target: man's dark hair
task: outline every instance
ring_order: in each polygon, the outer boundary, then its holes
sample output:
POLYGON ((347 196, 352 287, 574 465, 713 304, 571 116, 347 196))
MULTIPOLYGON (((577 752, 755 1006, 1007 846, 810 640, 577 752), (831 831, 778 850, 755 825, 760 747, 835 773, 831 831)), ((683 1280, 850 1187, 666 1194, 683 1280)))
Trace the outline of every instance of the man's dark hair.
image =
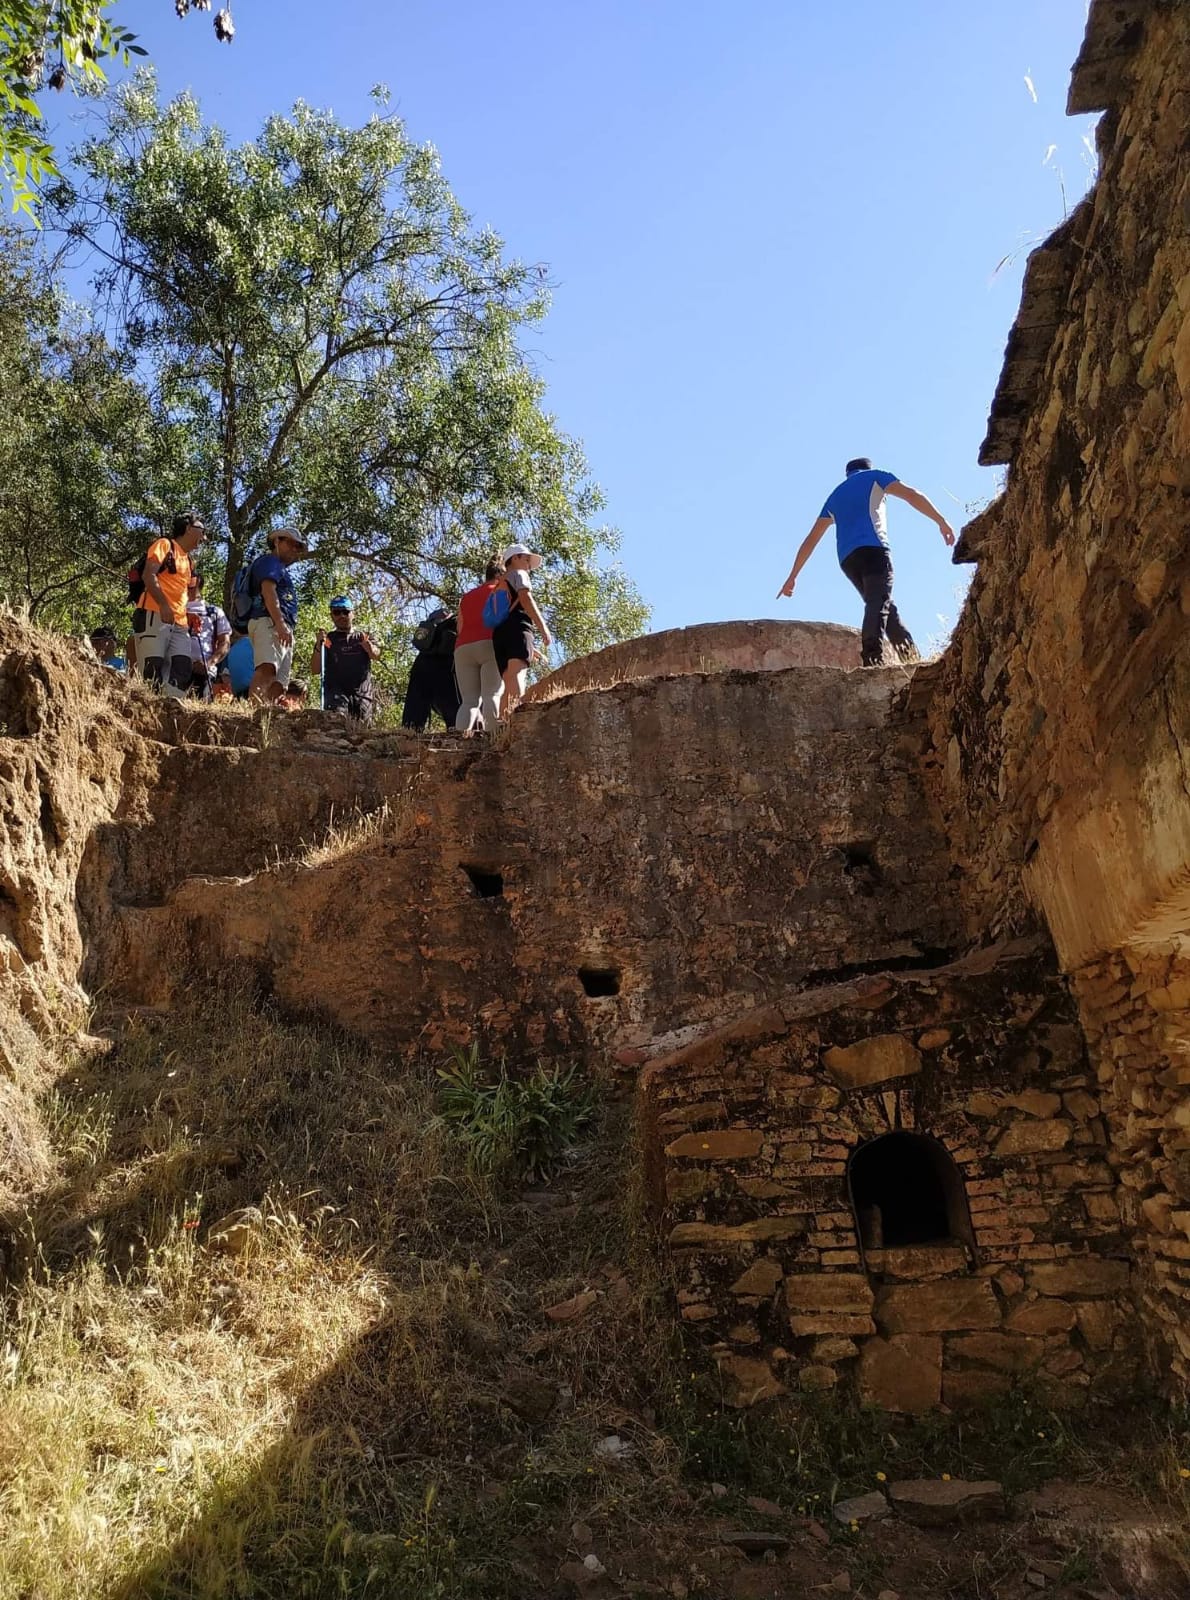
POLYGON ((856 472, 868 470, 872 470, 872 462, 870 458, 864 457, 850 459, 846 465, 845 474, 849 476, 856 472))
POLYGON ((204 527, 202 519, 197 512, 190 511, 177 514, 173 520, 171 537, 175 540, 180 539, 191 526, 204 527))

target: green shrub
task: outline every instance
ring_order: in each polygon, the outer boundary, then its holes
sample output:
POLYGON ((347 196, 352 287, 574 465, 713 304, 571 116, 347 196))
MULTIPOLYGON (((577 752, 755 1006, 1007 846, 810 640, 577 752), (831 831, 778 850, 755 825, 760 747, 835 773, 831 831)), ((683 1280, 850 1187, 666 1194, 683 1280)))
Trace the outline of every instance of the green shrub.
POLYGON ((547 1066, 539 1061, 527 1076, 510 1076, 502 1060, 493 1074, 481 1068, 478 1045, 453 1051, 449 1065, 439 1069, 439 1105, 442 1122, 465 1149, 468 1162, 477 1172, 534 1179, 545 1177, 556 1168, 594 1112, 594 1092, 591 1082, 580 1075, 575 1065, 547 1066))

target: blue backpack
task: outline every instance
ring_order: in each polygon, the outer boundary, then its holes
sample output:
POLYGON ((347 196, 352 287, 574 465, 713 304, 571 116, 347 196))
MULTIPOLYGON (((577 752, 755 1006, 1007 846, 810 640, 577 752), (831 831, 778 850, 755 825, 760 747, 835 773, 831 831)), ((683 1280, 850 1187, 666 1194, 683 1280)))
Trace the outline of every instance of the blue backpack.
POLYGON ((488 596, 484 603, 482 614, 484 628, 494 629, 506 620, 517 602, 505 582, 503 583, 488 596))

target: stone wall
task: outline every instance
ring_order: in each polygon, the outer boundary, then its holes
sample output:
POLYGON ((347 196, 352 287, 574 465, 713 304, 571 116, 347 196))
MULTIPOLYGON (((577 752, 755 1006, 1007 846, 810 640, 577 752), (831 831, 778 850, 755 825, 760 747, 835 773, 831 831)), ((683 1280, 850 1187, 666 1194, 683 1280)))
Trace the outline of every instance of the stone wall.
POLYGON ((641 1078, 642 1120, 650 1191, 671 1262, 682 1320, 710 1344, 736 1402, 747 1404, 790 1387, 831 1388, 843 1380, 867 1400, 904 1412, 983 1399, 1025 1372, 1060 1396, 1074 1398, 1090 1384, 1124 1384, 1134 1368, 1135 1341, 1119 1302, 1130 1272, 1095 1086, 1069 996, 1034 945, 989 952, 937 972, 881 976, 788 997, 649 1065, 641 1078), (849 1183, 855 1153, 890 1132, 923 1134, 946 1151, 960 1177, 946 1236, 905 1244, 861 1243, 849 1183))
POLYGON ((1096 1067, 1097 1089, 1110 1139, 1108 1157, 1118 1176, 1120 1205, 1129 1249, 1134 1258, 1137 1298, 1152 1368, 1164 1376, 1170 1371, 1182 1385, 1190 1384, 1190 1037, 1185 1020, 1190 1001, 1190 959, 1169 948, 1132 948, 1090 965, 1075 975, 1074 986, 1096 1067))
MULTIPOLYGON (((229 881, 200 876, 128 908, 122 944, 105 949, 103 964, 143 993, 169 985, 178 946, 207 950, 218 965, 251 967, 287 1005, 320 1012, 382 1043, 430 1048, 482 1037, 497 1051, 628 1049, 715 1020, 788 987, 871 967, 930 965, 955 950, 958 930, 944 842, 928 821, 915 757, 922 731, 906 723, 902 670, 844 674, 821 667, 659 678, 526 706, 493 746, 453 743, 426 755, 400 826, 313 868, 301 862, 229 881)), ((228 801, 250 804, 252 758, 246 754, 228 801)), ((168 786, 161 798, 167 819, 185 796, 168 786)))
POLYGON ((624 641, 565 664, 531 687, 526 698, 532 704, 567 694, 612 687, 617 684, 654 677, 734 671, 778 670, 796 666, 824 666, 853 671, 860 663, 859 631, 838 624, 751 619, 705 624, 659 632, 624 641))
POLYGON ((1132 6, 1116 57, 1109 52, 1109 8, 1098 1, 1093 13, 1095 83, 1108 110, 1099 127, 1101 174, 1094 191, 1031 263, 983 460, 1011 463, 1005 495, 963 532, 957 557, 980 563, 952 644, 932 675, 930 775, 958 859, 972 929, 1020 921, 1022 888, 1047 921, 1067 971, 1144 934, 1151 939, 1190 929, 1190 770, 1190 551, 1185 534, 1190 491, 1190 13, 1185 6, 1132 6))
POLYGON ((1187 1133, 1190 1128, 1190 985, 1186 984, 1190 899, 1190 273, 1190 8, 1136 0, 1096 0, 1070 94, 1073 108, 1106 111, 1098 130, 1100 177, 1092 193, 1031 261, 981 460, 1010 466, 1005 494, 964 530, 955 557, 980 563, 951 648, 913 684, 929 722, 926 779, 954 848, 968 929, 1010 930, 1039 915, 1051 931, 1062 967, 1070 975, 1095 1067, 1109 1141, 1108 1159, 1119 1178, 1126 1244, 1137 1265, 1138 1305, 1154 1371, 1187 1382, 1187 1133))

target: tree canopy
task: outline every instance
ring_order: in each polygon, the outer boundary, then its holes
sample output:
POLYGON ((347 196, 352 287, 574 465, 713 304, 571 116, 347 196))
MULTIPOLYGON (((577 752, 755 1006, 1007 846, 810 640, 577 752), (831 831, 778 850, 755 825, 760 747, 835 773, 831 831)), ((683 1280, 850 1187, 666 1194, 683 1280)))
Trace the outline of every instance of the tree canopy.
MULTIPOLYGON (((35 220, 36 189, 48 177, 58 176, 57 156, 46 136, 43 112, 37 97, 41 90, 96 89, 106 82, 103 62, 116 60, 127 66, 133 58, 146 56, 134 35, 109 18, 116 0, 0 0, 0 185, 9 189, 14 209, 35 220)), ((216 37, 229 43, 235 34, 230 8, 225 6, 213 18, 216 37)), ((212 0, 173 0, 177 16, 184 17, 191 11, 210 11, 212 0)))
POLYGON ((185 430, 162 424, 128 354, 118 354, 80 308, 72 306, 34 251, 31 240, 10 229, 0 230, 0 433, 0 596, 34 618, 77 630, 119 620, 120 574, 127 569, 130 553, 157 533, 163 508, 186 495, 196 480, 185 430))
POLYGON ((500 545, 520 538, 540 549, 550 565, 543 592, 563 648, 572 654, 639 630, 647 613, 619 568, 606 560, 617 538, 594 521, 603 503, 578 446, 543 408, 543 386, 522 353, 517 336, 545 314, 548 298, 543 272, 508 259, 496 234, 474 226, 450 191, 432 147, 415 144, 382 103, 360 128, 302 104, 268 119, 256 140, 234 147, 188 95, 159 105, 151 75, 144 72, 109 98, 102 130, 74 154, 75 179, 46 189, 46 220, 68 257, 94 272, 95 312, 109 345, 134 361, 160 438, 185 437, 195 497, 226 558, 227 578, 277 523, 294 523, 311 537, 321 573, 374 573, 400 605, 459 592, 500 545))
POLYGON ((98 132, 75 153, 70 175, 45 187, 45 233, 0 232, 0 598, 70 632, 126 621, 126 571, 179 508, 197 508, 213 534, 201 563, 216 593, 279 523, 297 524, 314 546, 298 580, 304 603, 302 653, 331 593, 349 591, 386 652, 382 675, 393 692, 408 654, 408 622, 477 581, 491 555, 520 539, 547 558, 537 589, 563 652, 574 655, 642 630, 648 613, 614 559, 618 536, 599 522, 603 502, 578 445, 545 409, 544 387, 523 352, 524 338, 549 303, 544 273, 508 258, 498 237, 473 225, 445 183, 434 149, 413 143, 382 102, 360 128, 303 105, 268 119, 256 140, 234 147, 187 96, 162 106, 146 73, 100 103, 98 132), (80 303, 67 295, 89 277, 92 292, 80 303))

